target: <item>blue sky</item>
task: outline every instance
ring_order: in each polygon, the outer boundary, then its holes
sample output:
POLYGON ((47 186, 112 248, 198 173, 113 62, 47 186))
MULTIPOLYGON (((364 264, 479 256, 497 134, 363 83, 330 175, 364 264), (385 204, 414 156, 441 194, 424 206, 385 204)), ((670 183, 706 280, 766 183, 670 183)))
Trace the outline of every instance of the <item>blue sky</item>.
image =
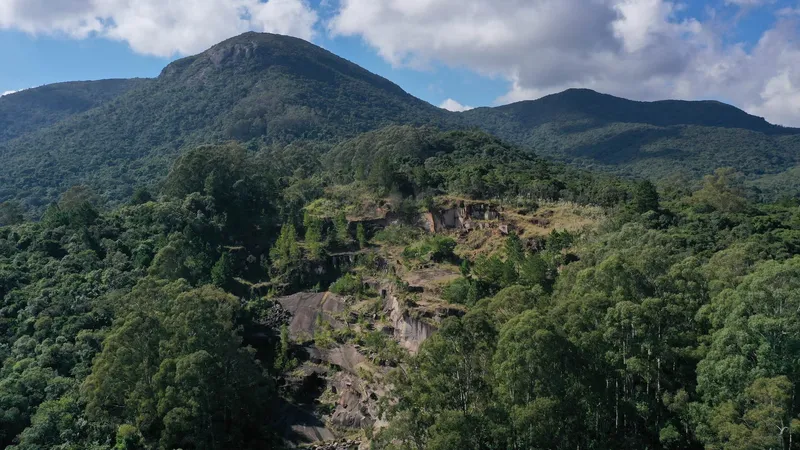
POLYGON ((572 87, 585 87, 640 100, 667 98, 724 100, 776 123, 800 126, 800 0, 402 0, 138 0, 136 9, 126 0, 4 0, 0 5, 0 93, 61 81, 129 77, 155 77, 172 59, 199 52, 221 40, 248 30, 277 32, 305 38, 399 84, 410 93, 438 106, 447 102, 449 108, 489 106, 538 97, 572 87))
MULTIPOLYGON (((127 43, 95 37, 77 40, 60 35, 33 35, 13 30, 0 31, 0 53, 7 64, 0 74, 0 92, 13 91, 63 81, 142 77, 156 77, 165 65, 181 56, 163 57, 140 54, 133 51, 127 43)), ((319 32, 312 41, 332 52, 395 82, 408 92, 438 106, 448 98, 462 98, 466 104, 478 106, 490 105, 507 91, 508 81, 497 77, 486 77, 464 68, 451 68, 441 64, 435 64, 422 70, 416 70, 405 67, 393 67, 358 37, 332 37, 323 32, 319 32)))

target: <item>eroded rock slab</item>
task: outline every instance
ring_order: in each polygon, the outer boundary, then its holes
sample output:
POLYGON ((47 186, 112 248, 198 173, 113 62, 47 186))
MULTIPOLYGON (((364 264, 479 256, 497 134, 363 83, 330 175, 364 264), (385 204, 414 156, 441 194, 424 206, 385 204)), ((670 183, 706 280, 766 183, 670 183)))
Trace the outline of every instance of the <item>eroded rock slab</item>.
POLYGON ((337 439, 332 430, 328 429, 323 420, 316 416, 310 407, 303 407, 295 405, 285 404, 280 410, 281 423, 285 428, 284 435, 286 440, 285 442, 287 447, 296 447, 317 442, 331 441, 337 439))
POLYGON ((386 305, 384 311, 390 319, 394 332, 394 338, 405 348, 411 352, 416 353, 423 342, 436 332, 437 328, 423 319, 414 317, 406 310, 400 306, 399 302, 394 295, 389 295, 386 301, 386 305))
POLYGON ((358 366, 367 360, 353 345, 345 344, 329 349, 323 349, 316 347, 308 347, 307 350, 312 361, 319 363, 326 363, 331 364, 351 373, 357 373, 358 366))
POLYGON ((290 336, 294 339, 313 338, 318 324, 317 318, 321 315, 323 320, 337 328, 345 325, 335 317, 345 311, 346 305, 345 298, 329 292, 321 293, 309 293, 303 292, 288 296, 277 298, 276 301, 291 314, 289 329, 290 336))
POLYGON ((340 372, 334 375, 331 380, 331 387, 338 397, 336 408, 331 417, 331 422, 338 427, 352 429, 372 428, 378 415, 377 400, 379 396, 365 381, 349 373, 340 372))

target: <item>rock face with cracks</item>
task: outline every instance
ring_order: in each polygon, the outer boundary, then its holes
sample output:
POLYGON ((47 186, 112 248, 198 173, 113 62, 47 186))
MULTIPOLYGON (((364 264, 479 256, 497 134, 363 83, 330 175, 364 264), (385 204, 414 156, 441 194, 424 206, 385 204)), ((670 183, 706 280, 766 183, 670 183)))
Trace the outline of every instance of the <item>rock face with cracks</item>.
POLYGON ((290 336, 296 340, 314 336, 318 323, 318 319, 321 315, 323 321, 338 329, 345 325, 334 316, 345 311, 346 305, 345 298, 329 292, 319 293, 311 293, 301 292, 296 294, 276 299, 281 306, 291 314, 289 329, 290 336))
MULTIPOLYGON (((356 344, 345 342, 324 349, 312 343, 321 326, 338 331, 346 327, 358 329, 361 325, 355 325, 346 317, 354 301, 329 292, 319 293, 302 292, 275 299, 289 315, 289 335, 295 342, 302 343, 308 360, 290 378, 290 390, 295 398, 325 397, 330 409, 328 414, 317 418, 316 424, 302 413, 315 415, 311 400, 297 413, 297 417, 304 418, 302 422, 288 425, 291 432, 303 442, 325 442, 312 448, 359 448, 357 441, 336 441, 335 437, 351 431, 380 428, 383 424, 379 418, 378 401, 387 391, 381 381, 390 368, 383 366, 365 349, 356 344)), ((461 312, 440 304, 436 306, 408 304, 401 299, 403 295, 390 282, 375 280, 375 289, 381 296, 380 323, 376 314, 368 326, 373 330, 378 330, 390 337, 410 353, 416 353, 424 341, 437 331, 436 324, 449 315, 456 315, 461 312)))
POLYGON ((300 372, 292 382, 296 397, 319 395, 317 381, 323 383, 319 391, 328 390, 335 398, 333 412, 316 426, 305 423, 293 424, 289 427, 299 442, 328 442, 311 448, 359 448, 358 441, 338 441, 334 439, 340 430, 358 430, 372 427, 378 416, 376 400, 383 394, 382 390, 359 378, 360 369, 366 364, 368 358, 353 344, 339 344, 330 348, 322 348, 310 343, 322 325, 338 329, 349 326, 339 318, 347 309, 347 298, 331 293, 300 293, 275 299, 290 314, 289 329, 290 337, 297 342, 306 342, 304 349, 309 360, 296 372, 300 372))
POLYGON ((477 203, 443 209, 436 211, 423 214, 421 222, 426 230, 433 233, 449 230, 469 231, 478 228, 484 228, 484 221, 494 221, 502 219, 502 208, 489 204, 477 203))
POLYGON ((393 295, 389 295, 386 300, 384 311, 392 325, 394 338, 405 348, 411 352, 416 353, 423 342, 429 338, 436 330, 435 326, 420 318, 413 317, 411 313, 400 306, 398 299, 393 295))

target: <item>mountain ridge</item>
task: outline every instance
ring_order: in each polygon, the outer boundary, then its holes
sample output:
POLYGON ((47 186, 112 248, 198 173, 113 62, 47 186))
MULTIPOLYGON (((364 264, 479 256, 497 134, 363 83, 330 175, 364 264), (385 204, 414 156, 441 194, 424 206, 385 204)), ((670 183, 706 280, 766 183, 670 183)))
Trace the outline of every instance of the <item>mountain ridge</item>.
MULTIPOLYGON (((275 64, 279 57, 287 58, 287 46, 296 45, 309 52, 315 57, 328 63, 328 67, 335 68, 338 72, 355 77, 362 77, 371 81, 375 85, 418 100, 406 92, 398 85, 385 78, 379 76, 323 48, 302 39, 289 36, 267 33, 247 32, 238 36, 232 37, 213 46, 199 54, 180 59, 169 64, 163 69, 157 78, 165 78, 178 75, 196 63, 206 58, 218 68, 224 66, 249 61, 260 65, 259 69, 266 69, 275 64)), ((302 67, 292 67, 296 70, 302 70, 302 67)))
POLYGON ((134 78, 130 79, 109 79, 55 83, 19 91, 0 97, 0 143, 13 139, 27 133, 52 125, 73 115, 91 109, 111 100, 146 81, 146 79, 134 78))
POLYGON ((545 106, 560 112, 571 108, 583 112, 586 118, 600 119, 587 113, 596 113, 599 108, 610 115, 601 119, 608 122, 645 123, 658 126, 687 125, 716 126, 728 128, 740 128, 768 133, 787 134, 800 133, 800 129, 771 124, 762 117, 752 115, 735 106, 714 100, 684 100, 668 99, 652 101, 641 101, 628 99, 584 88, 570 88, 561 92, 547 95, 537 99, 521 101, 490 108, 478 108, 464 112, 468 117, 472 111, 479 112, 489 110, 514 114, 525 108, 529 109, 545 106), (665 108, 671 114, 664 115, 665 108), (708 113, 717 113, 709 118, 708 113))
MULTIPOLYGON (((623 175, 649 178, 656 181, 679 176, 697 179, 721 167, 734 167, 755 182, 760 176, 780 173, 800 164, 800 130, 771 124, 736 107, 715 101, 664 100, 652 102, 633 101, 585 89, 572 89, 535 100, 525 101, 493 108, 470 110, 460 115, 462 122, 470 126, 480 128, 517 145, 534 150, 540 155, 588 169, 605 171, 623 175)), ((774 185, 762 193, 769 196, 780 195, 774 185)))
MULTIPOLYGON (((13 198, 38 211, 74 184, 89 184, 113 204, 126 200, 136 186, 157 183, 183 149, 202 144, 239 140, 255 147, 311 140, 328 147, 363 133, 393 125, 434 126, 444 129, 479 128, 536 154, 585 168, 660 180, 679 172, 697 178, 722 166, 732 166, 754 180, 764 175, 775 175, 800 164, 800 130, 770 124, 733 106, 714 101, 679 101, 637 102, 585 89, 571 89, 539 99, 457 113, 445 111, 405 92, 400 86, 303 39, 265 33, 250 32, 228 39, 198 54, 168 64, 155 79, 129 81, 129 89, 110 90, 95 106, 52 114, 53 120, 20 125, 0 143, 0 155, 8 162, 0 168, 0 202, 13 198)), ((0 99, 0 118, 9 114, 11 101, 0 99)), ((114 81, 97 81, 95 87, 114 81)), ((8 96, 17 101, 22 93, 8 96)))

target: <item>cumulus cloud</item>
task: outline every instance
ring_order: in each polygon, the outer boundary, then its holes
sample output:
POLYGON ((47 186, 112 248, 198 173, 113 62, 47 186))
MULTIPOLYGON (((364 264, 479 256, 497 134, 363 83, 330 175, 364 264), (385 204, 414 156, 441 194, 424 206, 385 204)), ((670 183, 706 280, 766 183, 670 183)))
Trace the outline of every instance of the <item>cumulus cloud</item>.
POLYGON ((16 93, 16 92, 20 92, 16 90, 8 90, 10 91, 5 91, 1 93, 0 92, 0 97, 16 93))
MULTIPOLYGON (((327 26, 333 36, 359 36, 394 66, 424 68, 434 62, 469 69, 485 75, 507 79, 510 87, 497 103, 536 98, 572 87, 586 87, 639 100, 715 98, 725 100, 779 124, 800 126, 797 96, 800 82, 800 7, 776 10, 774 24, 755 43, 730 43, 730 27, 717 23, 727 16, 739 18, 751 8, 778 4, 772 0, 724 0, 717 7, 731 9, 735 14, 720 14, 708 9, 707 18, 690 17, 679 0, 322 0, 319 13, 303 0, 0 0, 0 29, 12 29, 34 34, 56 34, 80 39, 95 36, 127 42, 135 52, 161 56, 196 53, 224 39, 248 30, 276 32, 311 39, 321 16, 331 16, 327 26)), ((454 101, 446 106, 456 108, 461 105, 454 101)))
MULTIPOLYGON (((506 77, 512 88, 497 103, 536 98, 572 87, 586 87, 635 99, 648 100, 667 98, 715 98, 731 101, 774 122, 800 126, 800 117, 792 94, 800 85, 800 36, 795 15, 788 12, 776 13, 777 22, 755 45, 729 44, 717 24, 686 16, 681 2, 665 0, 403 0, 340 0, 339 10, 328 25, 333 35, 360 36, 387 61, 396 66, 424 67, 435 60, 453 67, 464 67, 486 75, 506 77)), ((740 6, 756 6, 769 2, 762 0, 729 0, 740 6)))
POLYGON ((443 102, 439 106, 440 108, 455 112, 462 112, 474 109, 473 107, 464 105, 457 101, 449 98, 443 102))
POLYGON ((736 5, 746 7, 755 7, 773 3, 776 1, 774 0, 725 0, 725 4, 732 5, 736 5))
POLYGON ((318 15, 305 0, 165 0, 1 0, 0 5, 0 29, 13 29, 32 34, 58 34, 79 39, 96 36, 127 42, 133 50, 139 53, 167 57, 179 54, 183 55, 197 53, 220 41, 246 31, 274 32, 310 39, 314 36, 314 27, 318 20, 318 15))

